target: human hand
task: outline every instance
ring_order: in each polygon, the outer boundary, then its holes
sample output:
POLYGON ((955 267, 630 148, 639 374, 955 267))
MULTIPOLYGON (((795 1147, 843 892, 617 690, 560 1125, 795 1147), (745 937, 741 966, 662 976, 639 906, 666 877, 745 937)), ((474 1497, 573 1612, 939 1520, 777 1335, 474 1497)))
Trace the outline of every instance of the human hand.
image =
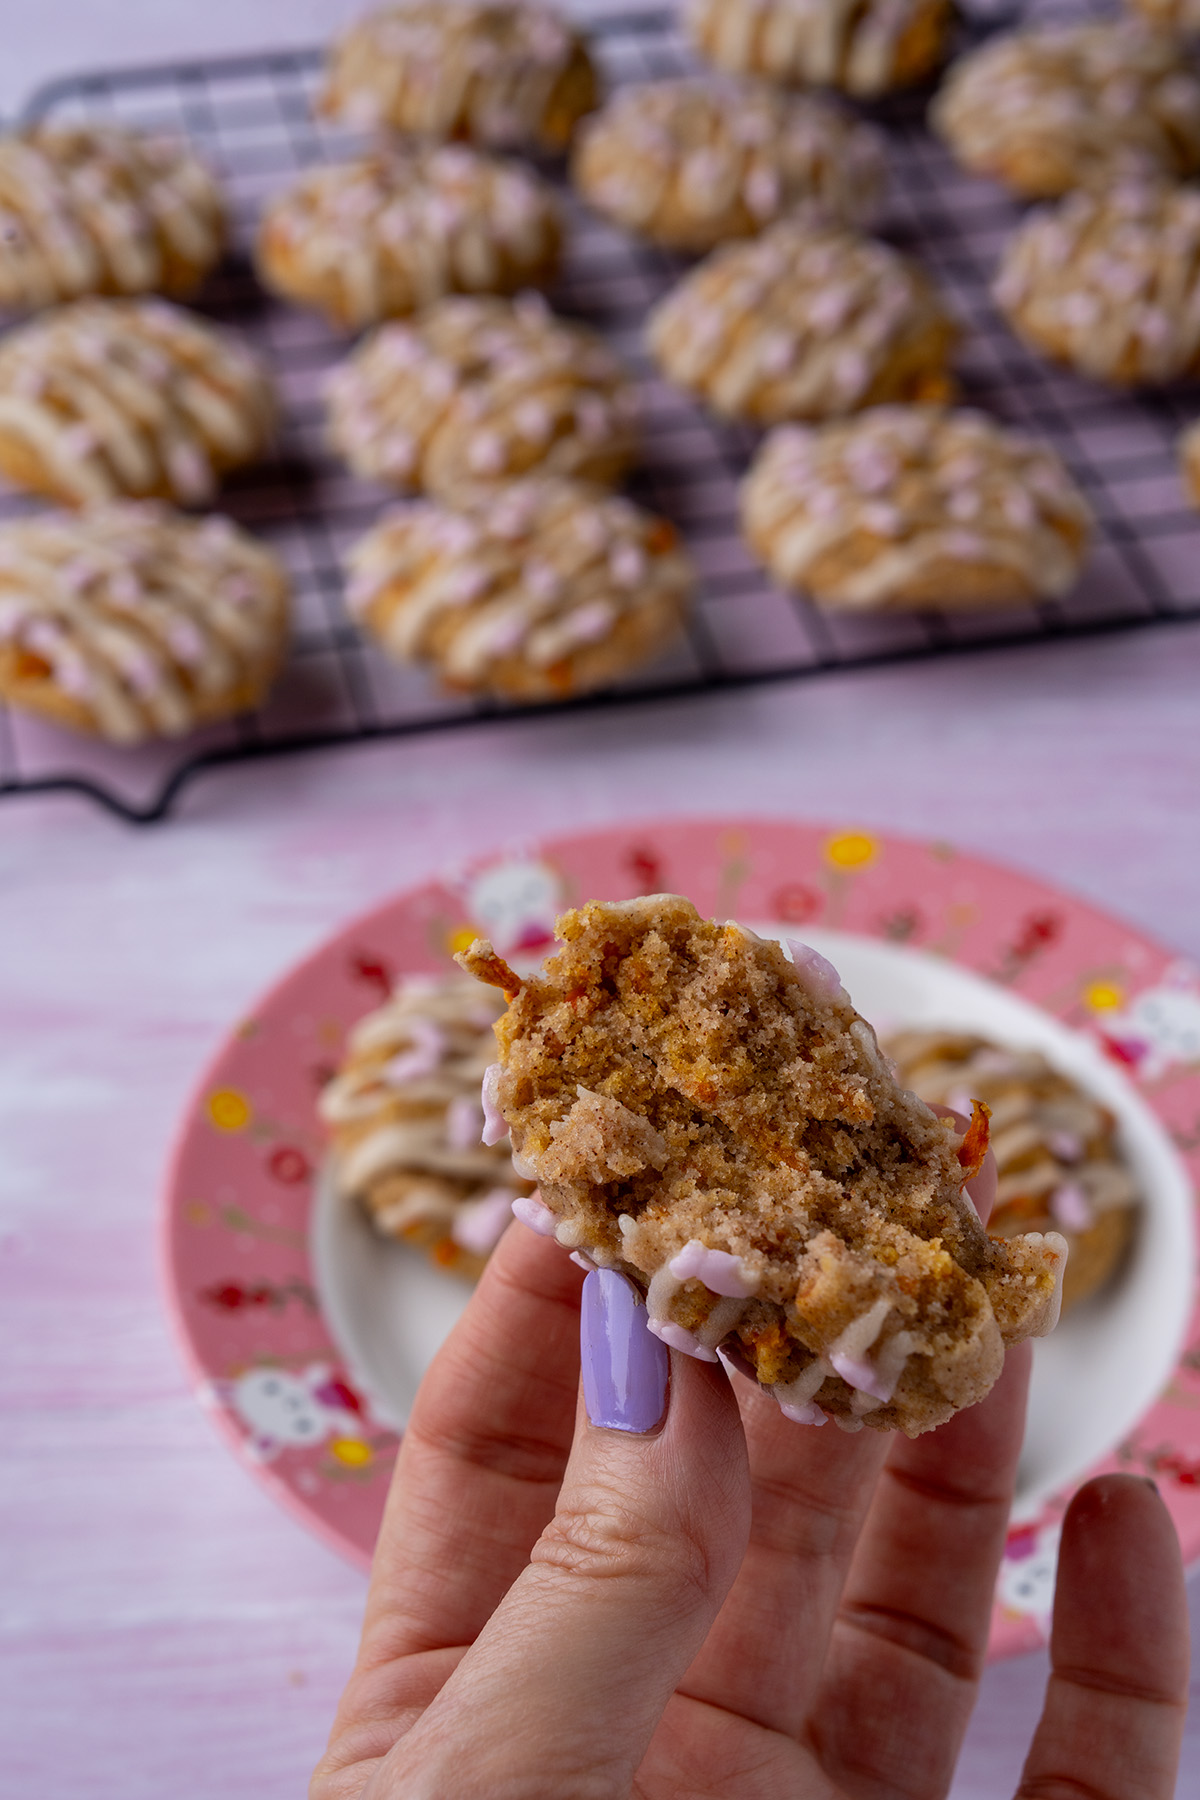
MULTIPOLYGON (((947 1792, 980 1677, 1023 1424, 1029 1345, 1012 1352, 989 1398, 918 1440, 793 1425, 752 1383, 670 1352, 651 1337, 620 1276, 590 1274, 585 1312, 593 1425, 579 1395, 580 1274, 558 1246, 517 1227, 503 1237, 465 1314, 423 1382, 400 1452, 375 1560, 360 1650, 310 1800, 931 1800, 947 1792)), ((1091 1480, 1068 1509, 1061 1544, 1047 1700, 1019 1789, 1023 1799, 1167 1800, 1172 1795, 1188 1685, 1187 1623, 1177 1538, 1152 1484, 1125 1475, 1091 1480)), ((995 1178, 987 1169, 972 1187, 985 1215, 995 1178)))

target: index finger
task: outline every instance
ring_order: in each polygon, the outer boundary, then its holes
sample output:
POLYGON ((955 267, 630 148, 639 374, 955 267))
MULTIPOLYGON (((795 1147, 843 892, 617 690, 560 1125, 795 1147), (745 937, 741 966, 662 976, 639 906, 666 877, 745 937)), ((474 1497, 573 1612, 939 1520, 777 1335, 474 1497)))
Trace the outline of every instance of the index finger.
POLYGON ((579 1370, 579 1271, 555 1242, 516 1228, 505 1231, 465 1312, 422 1381, 397 1461, 373 1565, 360 1660, 377 1661, 472 1642, 522 1568, 554 1509, 573 1435, 579 1370))

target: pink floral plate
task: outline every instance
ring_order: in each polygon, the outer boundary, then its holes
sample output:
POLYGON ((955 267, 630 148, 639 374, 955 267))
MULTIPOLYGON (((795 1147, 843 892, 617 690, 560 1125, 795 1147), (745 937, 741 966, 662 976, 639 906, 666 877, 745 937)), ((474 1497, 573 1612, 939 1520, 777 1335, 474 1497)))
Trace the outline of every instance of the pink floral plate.
MULTIPOLYGON (((198 1394, 235 1450, 273 1494, 314 1530, 361 1566, 369 1560, 399 1439, 333 1333, 315 1281, 310 1238, 323 1146, 314 1100, 338 1061, 349 1026, 384 998, 399 975, 444 969, 451 952, 483 933, 509 956, 549 948, 555 915, 566 904, 667 890, 688 894, 703 913, 836 937, 919 970, 939 968, 1071 1037, 1151 1122, 1179 1173, 1189 1245, 1192 1193, 1181 1172, 1200 1173, 1200 974, 1118 920, 1026 876, 953 850, 863 831, 781 821, 720 819, 677 821, 592 832, 482 859, 447 879, 413 889, 345 927, 277 984, 233 1031, 207 1071, 183 1122, 164 1197, 163 1258, 170 1304, 198 1394)), ((1132 1469, 1157 1479, 1190 1563, 1200 1557, 1200 1315, 1191 1253, 1187 1254, 1179 1325, 1141 1417, 1088 1470, 1132 1469)), ((1000 1657, 1045 1641, 1059 1523, 1076 1479, 1037 1501, 1012 1527, 997 1587, 990 1650, 1000 1657)))

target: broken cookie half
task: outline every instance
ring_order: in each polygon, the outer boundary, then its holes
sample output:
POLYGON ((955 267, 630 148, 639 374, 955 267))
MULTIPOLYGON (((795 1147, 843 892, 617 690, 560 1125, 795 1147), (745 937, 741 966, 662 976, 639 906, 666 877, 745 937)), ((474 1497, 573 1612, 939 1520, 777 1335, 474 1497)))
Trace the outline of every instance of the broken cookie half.
POLYGON ((505 991, 509 1006, 495 1027, 501 1054, 483 1083, 489 1137, 510 1131, 518 1173, 541 1189, 514 1209, 589 1264, 619 1270, 645 1295, 652 1329, 670 1346, 707 1361, 723 1354, 753 1373, 793 1420, 921 1433, 984 1397, 1000 1373, 1005 1346, 1052 1330, 1058 1312, 1067 1244, 1056 1232, 989 1239, 963 1190, 986 1151, 986 1112, 981 1107, 965 1137, 901 1087, 828 962, 804 945, 783 946, 737 925, 707 921, 681 896, 659 895, 616 904, 590 903, 558 920, 559 947, 538 976, 520 978, 481 940, 458 958, 464 968, 505 991))

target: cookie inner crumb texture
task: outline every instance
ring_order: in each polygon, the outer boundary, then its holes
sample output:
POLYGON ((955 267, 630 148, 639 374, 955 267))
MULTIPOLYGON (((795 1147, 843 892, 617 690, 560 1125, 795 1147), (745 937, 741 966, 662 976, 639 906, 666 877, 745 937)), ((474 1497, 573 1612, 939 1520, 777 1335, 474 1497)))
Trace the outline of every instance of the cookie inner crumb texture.
POLYGON ((733 1352, 796 1420, 921 1433, 985 1396, 1001 1370, 1004 1346, 1053 1328, 1067 1246, 1055 1232, 990 1240, 961 1187, 983 1158, 985 1113, 966 1139, 900 1086, 827 962, 800 945, 793 955, 737 925, 705 921, 685 898, 657 895, 616 905, 592 903, 558 921, 562 944, 540 976, 521 981, 480 941, 459 960, 482 979, 504 987, 511 1003, 496 1028, 501 1057, 485 1083, 485 1103, 500 1130, 508 1122, 519 1174, 537 1182, 558 1242, 632 1278, 646 1297, 653 1329, 672 1346, 712 1361, 719 1346, 733 1352))

